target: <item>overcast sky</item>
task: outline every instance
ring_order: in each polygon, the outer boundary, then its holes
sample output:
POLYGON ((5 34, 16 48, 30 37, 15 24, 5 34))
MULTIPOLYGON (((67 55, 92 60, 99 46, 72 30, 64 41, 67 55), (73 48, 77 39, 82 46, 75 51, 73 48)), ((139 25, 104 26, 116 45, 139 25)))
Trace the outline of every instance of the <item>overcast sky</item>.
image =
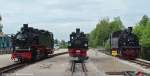
POLYGON ((0 0, 0 15, 1 13, 3 19, 2 22, 4 29, 3 29, 5 33, 16 33, 22 25, 22 24, 27 23, 31 26, 35 26, 34 27, 48 30, 54 33, 55 38, 68 40, 69 38, 69 33, 75 30, 76 27, 81 28, 81 30, 88 33, 89 32, 94 29, 99 20, 105 17, 107 17, 111 19, 114 17, 120 16, 125 26, 131 26, 135 25, 144 14, 150 15, 150 0, 0 0))

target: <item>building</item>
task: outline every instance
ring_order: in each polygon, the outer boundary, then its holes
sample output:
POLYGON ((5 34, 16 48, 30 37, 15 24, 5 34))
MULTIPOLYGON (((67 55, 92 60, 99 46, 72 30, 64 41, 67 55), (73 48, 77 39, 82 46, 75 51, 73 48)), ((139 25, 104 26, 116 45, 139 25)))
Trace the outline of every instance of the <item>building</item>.
POLYGON ((2 20, 1 15, 0 17, 0 49, 7 48, 11 48, 11 39, 8 35, 4 34, 2 30, 3 26, 1 22, 2 20))

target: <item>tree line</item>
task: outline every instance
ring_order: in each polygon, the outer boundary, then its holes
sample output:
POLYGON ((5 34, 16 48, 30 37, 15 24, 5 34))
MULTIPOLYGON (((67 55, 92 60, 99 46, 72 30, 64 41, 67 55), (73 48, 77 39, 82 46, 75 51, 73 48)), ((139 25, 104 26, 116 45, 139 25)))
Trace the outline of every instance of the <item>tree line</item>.
POLYGON ((55 45, 54 48, 67 48, 67 44, 68 44, 65 40, 61 40, 55 39, 54 42, 55 45))

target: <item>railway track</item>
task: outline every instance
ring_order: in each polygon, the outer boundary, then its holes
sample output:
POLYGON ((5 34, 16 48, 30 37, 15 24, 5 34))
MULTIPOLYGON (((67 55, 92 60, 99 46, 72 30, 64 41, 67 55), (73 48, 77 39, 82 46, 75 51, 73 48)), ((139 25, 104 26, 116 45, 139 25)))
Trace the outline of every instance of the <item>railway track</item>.
MULTIPOLYGON (((143 68, 150 68, 150 62, 148 62, 138 59, 134 60, 127 60, 133 63, 139 64, 140 65, 145 67, 143 68)), ((105 50, 98 50, 101 51, 103 53, 107 54, 105 55, 110 55, 111 56, 108 52, 104 52, 107 50, 103 51, 105 50)), ((124 59, 123 58, 123 60, 124 60, 124 59)))
POLYGON ((13 71, 11 72, 16 71, 13 69, 17 69, 22 67, 28 64, 26 63, 16 63, 2 68, 0 68, 0 76, 4 76, 2 75, 6 76, 3 74, 8 73, 11 71, 13 71))
POLYGON ((140 65, 145 67, 146 68, 150 68, 150 63, 137 59, 135 60, 129 60, 129 61, 140 65))
POLYGON ((79 69, 80 68, 81 68, 84 75, 84 76, 88 76, 87 71, 87 70, 86 66, 84 62, 82 63, 77 63, 73 61, 71 63, 71 70, 70 68, 71 72, 71 76, 75 76, 73 75, 77 76, 75 74, 77 69, 76 65, 77 67, 77 64, 80 64, 82 66, 77 68, 79 69))
POLYGON ((41 61, 45 60, 46 59, 55 57, 61 55, 68 53, 69 52, 64 52, 60 53, 54 54, 44 59, 39 60, 35 62, 29 63, 16 63, 11 65, 5 66, 7 67, 0 68, 0 76, 5 76, 5 74, 9 73, 13 73, 15 71, 27 66, 38 62, 41 61))

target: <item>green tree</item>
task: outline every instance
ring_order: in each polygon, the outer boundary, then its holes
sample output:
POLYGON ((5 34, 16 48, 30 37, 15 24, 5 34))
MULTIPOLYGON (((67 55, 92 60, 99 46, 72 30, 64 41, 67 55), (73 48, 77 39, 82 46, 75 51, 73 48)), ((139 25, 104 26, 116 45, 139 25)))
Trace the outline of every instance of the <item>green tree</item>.
POLYGON ((125 27, 123 26, 122 22, 119 17, 115 17, 113 21, 110 22, 108 18, 105 18, 98 22, 98 24, 97 24, 95 29, 91 32, 89 37, 90 45, 91 47, 95 47, 104 46, 107 41, 108 40, 111 33, 115 31, 121 30, 121 29, 125 27))
POLYGON ((146 15, 144 15, 140 21, 138 22, 140 23, 137 23, 133 31, 134 31, 134 32, 141 40, 141 38, 143 34, 143 30, 147 27, 145 26, 149 25, 149 21, 150 23, 148 16, 146 15))
POLYGON ((111 32, 118 31, 122 29, 124 29, 123 23, 122 22, 120 18, 121 17, 115 17, 113 21, 111 23, 110 21, 110 26, 111 32))
POLYGON ((66 42, 63 40, 61 40, 59 46, 61 48, 67 48, 67 42, 66 42))
POLYGON ((137 23, 134 29, 134 33, 139 37, 140 44, 142 48, 141 52, 140 53, 140 57, 144 59, 150 60, 150 50, 149 52, 150 48, 150 29, 149 31, 150 27, 150 20, 147 15, 144 15, 140 21, 138 22, 140 23, 137 23))
POLYGON ((54 44, 59 44, 59 40, 55 39, 54 42, 54 44))
POLYGON ((146 26, 149 20, 148 16, 146 15, 144 15, 139 23, 139 25, 146 26))

